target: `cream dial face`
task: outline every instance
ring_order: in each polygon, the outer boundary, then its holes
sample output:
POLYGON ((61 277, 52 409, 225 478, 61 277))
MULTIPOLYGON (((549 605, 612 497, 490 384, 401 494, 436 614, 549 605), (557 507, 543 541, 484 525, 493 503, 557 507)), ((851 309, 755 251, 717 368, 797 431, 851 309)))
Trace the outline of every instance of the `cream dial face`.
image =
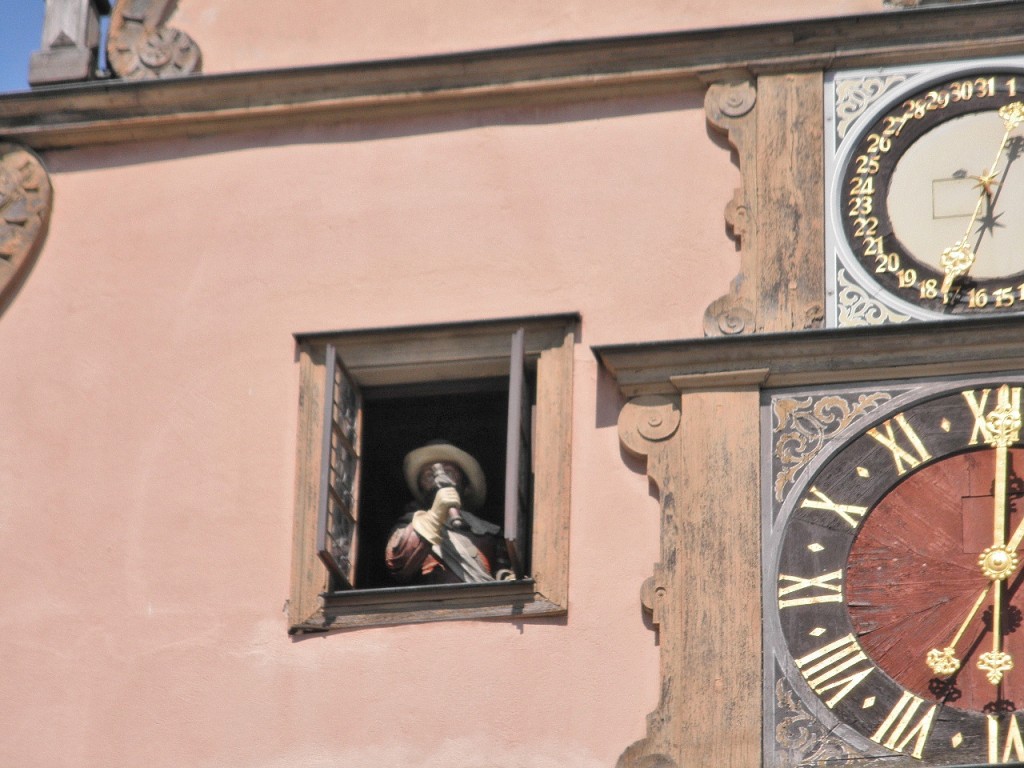
MULTIPOLYGON (((980 179, 991 166, 995 147, 999 147, 1005 130, 1004 122, 994 110, 965 115, 946 121, 923 135, 907 149, 892 171, 886 203, 893 231, 914 259, 942 272, 942 253, 965 234, 982 192, 980 179)), ((1024 253, 1024 165, 1015 150, 1002 158, 1001 174, 990 200, 987 193, 968 240, 976 255, 970 274, 976 278, 990 279, 1021 272, 1024 253)), ((1010 148, 1016 150, 1017 141, 1010 148)))
POLYGON ((1010 67, 987 69, 973 66, 932 81, 917 76, 875 105, 851 130, 837 155, 836 177, 831 189, 832 218, 839 258, 880 301, 919 318, 963 315, 1013 313, 1024 310, 1024 150, 1024 64, 1019 72, 1010 67))

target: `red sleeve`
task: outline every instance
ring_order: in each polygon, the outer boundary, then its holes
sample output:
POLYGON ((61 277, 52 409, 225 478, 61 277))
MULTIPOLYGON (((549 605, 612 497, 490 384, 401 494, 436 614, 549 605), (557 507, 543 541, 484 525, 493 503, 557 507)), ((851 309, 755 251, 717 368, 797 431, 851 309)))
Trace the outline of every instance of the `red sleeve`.
POLYGON ((408 525, 396 527, 390 537, 387 545, 385 559, 388 570, 397 581, 407 583, 419 580, 422 576, 424 562, 432 552, 432 546, 416 532, 410 523, 408 525))

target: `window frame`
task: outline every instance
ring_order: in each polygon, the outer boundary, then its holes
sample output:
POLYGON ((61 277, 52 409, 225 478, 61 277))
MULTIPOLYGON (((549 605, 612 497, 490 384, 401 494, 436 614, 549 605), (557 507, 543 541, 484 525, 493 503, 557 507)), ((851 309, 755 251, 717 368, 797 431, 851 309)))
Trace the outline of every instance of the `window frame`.
POLYGON ((295 335, 299 381, 293 559, 288 617, 290 634, 320 632, 333 629, 459 619, 562 615, 568 610, 568 539, 570 508, 573 358, 580 318, 577 313, 465 323, 295 335), (465 584, 364 589, 329 592, 329 572, 318 556, 317 525, 323 446, 323 418, 327 345, 333 345, 351 377, 363 388, 482 379, 508 375, 511 337, 519 327, 525 329, 524 352, 527 366, 534 369, 536 384, 532 456, 533 471, 530 579, 482 585, 465 584))

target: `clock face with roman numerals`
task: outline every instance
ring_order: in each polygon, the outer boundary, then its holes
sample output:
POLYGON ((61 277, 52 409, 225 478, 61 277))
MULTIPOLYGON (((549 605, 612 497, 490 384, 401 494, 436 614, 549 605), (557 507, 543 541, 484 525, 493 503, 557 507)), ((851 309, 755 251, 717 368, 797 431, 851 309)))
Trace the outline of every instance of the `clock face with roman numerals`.
POLYGON ((1021 396, 1024 374, 950 382, 927 381, 811 392, 768 392, 764 406, 771 502, 764 509, 766 766, 815 765, 824 760, 884 760, 886 765, 957 765, 1024 761, 1024 445, 1021 441, 1021 396))

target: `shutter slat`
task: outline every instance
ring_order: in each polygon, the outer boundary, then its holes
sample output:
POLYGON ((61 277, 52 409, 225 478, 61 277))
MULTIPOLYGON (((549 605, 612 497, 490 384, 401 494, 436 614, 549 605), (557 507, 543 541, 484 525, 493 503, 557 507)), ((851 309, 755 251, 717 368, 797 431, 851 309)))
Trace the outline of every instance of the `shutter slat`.
POLYGON ((360 470, 361 395, 355 382, 347 372, 333 345, 327 345, 326 352, 324 404, 320 482, 317 527, 318 555, 335 578, 336 588, 349 589, 354 588, 358 524, 358 485, 360 470))

